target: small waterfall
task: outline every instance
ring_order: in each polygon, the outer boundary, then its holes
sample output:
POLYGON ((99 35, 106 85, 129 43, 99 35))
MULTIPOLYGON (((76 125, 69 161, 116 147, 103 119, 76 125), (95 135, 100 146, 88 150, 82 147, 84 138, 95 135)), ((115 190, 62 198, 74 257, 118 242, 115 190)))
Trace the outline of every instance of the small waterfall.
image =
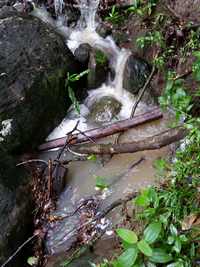
POLYGON ((79 26, 82 30, 84 27, 88 28, 89 31, 95 31, 96 27, 96 21, 95 19, 96 13, 100 0, 91 0, 93 1, 87 0, 80 0, 78 1, 81 12, 81 17, 79 21, 79 26))
POLYGON ((63 0, 54 0, 54 4, 55 12, 57 16, 62 15, 63 10, 64 2, 63 0))

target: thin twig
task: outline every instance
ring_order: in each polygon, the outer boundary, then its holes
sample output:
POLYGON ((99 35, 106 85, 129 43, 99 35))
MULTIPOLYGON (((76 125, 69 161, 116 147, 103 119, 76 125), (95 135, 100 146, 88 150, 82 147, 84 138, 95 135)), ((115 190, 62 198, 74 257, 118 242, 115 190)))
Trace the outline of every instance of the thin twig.
POLYGON ((173 80, 176 81, 176 80, 184 78, 191 74, 192 74, 192 70, 188 70, 188 71, 182 74, 176 76, 173 80))
MULTIPOLYGON (((152 79, 155 72, 155 66, 153 66, 152 70, 142 89, 141 89, 137 99, 132 108, 131 114, 130 117, 132 119, 134 117, 135 113, 136 110, 138 105, 142 98, 151 80, 152 79)), ((122 131, 121 133, 120 133, 116 136, 115 141, 114 143, 116 144, 118 143, 120 138, 123 133, 122 131)))
POLYGON ((1 265, 1 267, 5 267, 16 255, 20 252, 22 248, 35 238, 35 237, 39 235, 37 234, 35 234, 33 235, 27 239, 23 244, 22 242, 22 246, 21 244, 16 251, 1 265))
POLYGON ((93 143, 96 143, 92 138, 85 133, 78 129, 77 130, 78 132, 87 138, 89 138, 87 139, 93 143))
POLYGON ((53 189, 52 188, 53 178, 52 174, 53 176, 52 171, 52 161, 53 160, 49 159, 48 166, 48 174, 49 172, 48 181, 48 199, 50 200, 52 196, 53 189))
POLYGON ((47 166, 48 166, 48 162, 44 160, 38 159, 32 159, 30 160, 24 161, 17 164, 16 166, 26 165, 27 164, 35 162, 34 163, 40 162, 38 163, 43 163, 47 166))
POLYGON ((130 118, 133 118, 138 105, 142 98, 151 80, 152 79, 155 72, 155 66, 153 66, 152 70, 142 89, 140 92, 136 101, 134 104, 133 108, 132 109, 130 118))
MULTIPOLYGON (((89 154, 84 154, 78 153, 74 151, 69 147, 67 147, 67 151, 71 153, 76 156, 83 157, 89 156, 87 155, 89 154)), ((96 144, 96 143, 95 142, 95 144, 96 144)))
POLYGON ((70 234, 74 234, 79 231, 86 226, 87 226, 97 221, 103 217, 104 217, 111 211, 118 206, 122 205, 122 204, 131 200, 137 196, 138 194, 138 192, 135 192, 135 191, 131 193, 123 199, 119 199, 114 202, 102 211, 98 213, 95 217, 91 219, 77 228, 75 226, 73 229, 66 233, 66 236, 70 234))

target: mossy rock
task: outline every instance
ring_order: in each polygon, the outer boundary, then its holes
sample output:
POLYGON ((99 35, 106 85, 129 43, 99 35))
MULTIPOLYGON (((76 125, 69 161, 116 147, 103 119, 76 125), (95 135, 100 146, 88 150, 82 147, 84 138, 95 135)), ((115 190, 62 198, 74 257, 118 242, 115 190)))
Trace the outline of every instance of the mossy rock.
POLYGON ((66 47, 64 39, 45 24, 29 15, 23 16, 13 9, 11 13, 6 10, 8 17, 2 15, 0 19, 0 37, 1 35, 0 49, 0 120, 12 119, 12 130, 11 134, 6 141, 9 145, 10 151, 22 151, 36 147, 60 121, 65 115, 70 103, 65 85, 65 80, 67 76, 67 72, 76 73, 80 71, 79 65, 78 65, 69 49, 66 47))
POLYGON ((105 96, 100 99, 94 102, 90 108, 90 113, 88 117, 88 120, 93 121, 91 122, 102 123, 109 122, 118 115, 121 109, 122 104, 117 100, 114 98, 110 96, 105 96))

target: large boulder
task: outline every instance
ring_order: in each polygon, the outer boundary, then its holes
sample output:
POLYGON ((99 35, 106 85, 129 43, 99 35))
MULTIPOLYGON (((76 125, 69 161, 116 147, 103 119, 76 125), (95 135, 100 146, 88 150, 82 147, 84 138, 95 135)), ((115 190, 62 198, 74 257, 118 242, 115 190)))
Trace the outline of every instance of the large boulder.
MULTIPOLYGON (((30 176, 20 167, 15 167, 19 160, 19 153, 36 148, 63 117, 65 114, 70 103, 65 85, 67 72, 75 73, 79 71, 79 66, 71 53, 65 44, 65 40, 53 30, 36 18, 27 15, 19 14, 14 8, 4 5, 0 10, 0 216, 0 266, 32 233, 32 229, 27 229, 30 225, 33 212, 30 190, 30 176), (11 122, 11 130, 9 125, 11 122)), ((18 262, 14 256, 13 260, 8 266, 18 267, 26 265, 18 262)), ((22 255, 22 258, 27 256, 22 255)))
POLYGON ((0 43, 0 120, 12 119, 12 128, 11 135, 6 140, 9 144, 10 150, 21 150, 33 148, 38 145, 64 116, 68 107, 69 103, 67 91, 65 87, 65 80, 67 76, 67 72, 80 72, 72 54, 65 44, 64 39, 45 24, 33 17, 17 13, 12 7, 4 6, 0 12, 0 34, 1 38, 0 43))
MULTIPOLYGON (((25 172, 23 168, 16 167, 16 163, 19 161, 8 153, 2 144, 0 147, 0 216, 0 265, 2 265, 13 253, 31 234, 31 227, 33 212, 33 205, 30 192, 30 176, 25 172)), ((12 261, 7 266, 14 266, 18 267, 22 266, 23 260, 26 260, 25 256, 19 255, 19 257, 14 257, 12 261)), ((22 252, 24 253, 24 249, 22 252)))

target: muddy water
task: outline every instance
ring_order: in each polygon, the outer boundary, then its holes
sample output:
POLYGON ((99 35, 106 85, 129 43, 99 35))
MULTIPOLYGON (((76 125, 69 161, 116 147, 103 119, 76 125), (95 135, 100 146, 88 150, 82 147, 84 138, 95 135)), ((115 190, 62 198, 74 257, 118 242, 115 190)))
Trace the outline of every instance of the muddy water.
MULTIPOLYGON (((106 158, 102 159, 98 157, 96 161, 91 161, 89 160, 69 163, 66 188, 59 198, 57 209, 53 214, 62 216, 75 210, 80 199, 93 196, 97 194, 95 186, 96 184, 96 176, 104 177, 107 184, 111 186, 101 194, 102 199, 100 209, 101 210, 108 206, 116 200, 125 196, 130 192, 139 190, 156 182, 155 174, 156 172, 153 166, 156 159, 169 156, 170 147, 165 147, 159 150, 138 152, 133 154, 127 154, 115 155, 110 159, 106 158), (144 157, 144 161, 132 169, 127 171, 132 164, 140 159, 142 157, 144 157)), ((57 226, 53 225, 47 236, 46 247, 51 255, 47 265, 48 267, 59 266, 59 263, 63 261, 65 257, 65 252, 76 240, 76 236, 72 236, 68 235, 70 229, 72 229, 80 224, 79 218, 75 214, 72 218, 61 221, 57 226)), ((120 142, 128 142, 140 140, 165 130, 169 120, 166 115, 164 118, 159 120, 136 127, 124 133, 120 139, 120 142)), ((96 260, 105 253, 105 243, 112 247, 114 244, 114 238, 106 235, 97 245, 97 249, 88 257, 92 257, 96 260)), ((118 221, 120 217, 118 211, 112 213, 111 221, 111 225, 115 225, 116 221, 118 221)), ((73 266, 88 266, 88 258, 84 257, 73 266)), ((56 151, 43 154, 43 158, 55 157, 56 151)), ((114 140, 115 136, 103 139, 98 141, 106 143, 114 140)), ((68 158, 70 154, 65 154, 64 158, 68 158)))

